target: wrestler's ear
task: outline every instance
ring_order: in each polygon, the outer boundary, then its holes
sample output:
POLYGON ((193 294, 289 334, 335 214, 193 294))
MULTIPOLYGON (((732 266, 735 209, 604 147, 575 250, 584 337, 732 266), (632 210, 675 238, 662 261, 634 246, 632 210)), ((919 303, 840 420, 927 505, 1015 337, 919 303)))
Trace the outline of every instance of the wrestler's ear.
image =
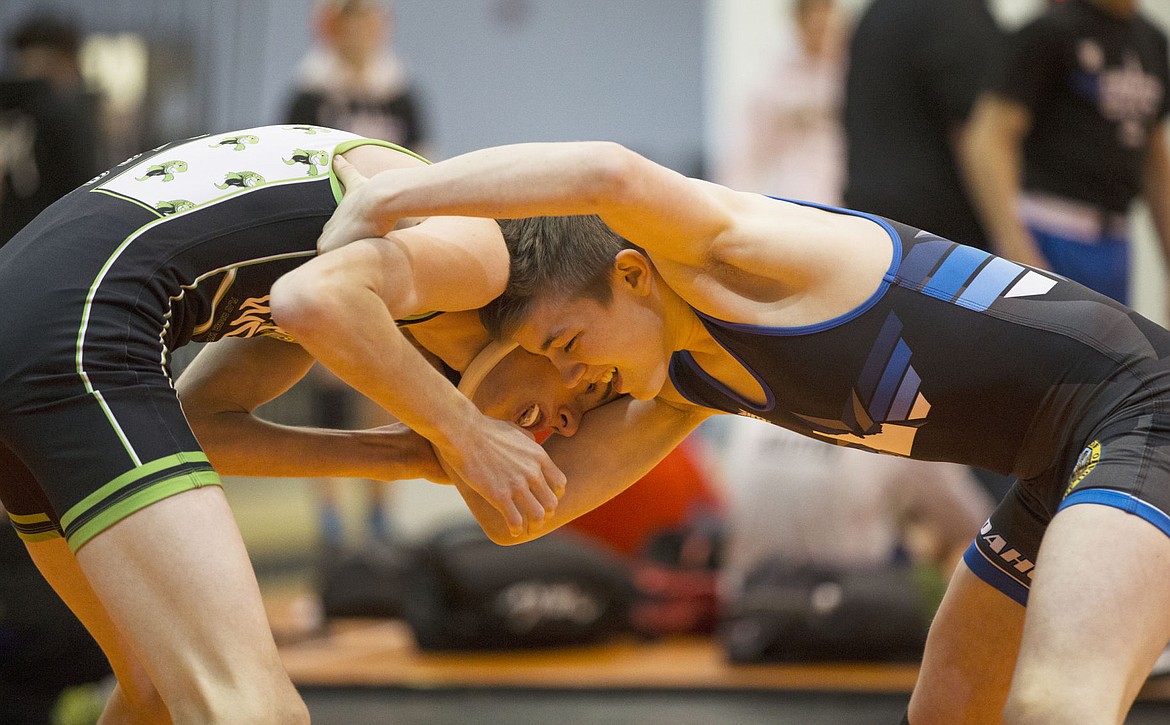
POLYGON ((621 285, 638 295, 646 295, 652 287, 652 264, 645 254, 638 250, 632 249, 624 249, 615 254, 614 267, 615 283, 621 285))

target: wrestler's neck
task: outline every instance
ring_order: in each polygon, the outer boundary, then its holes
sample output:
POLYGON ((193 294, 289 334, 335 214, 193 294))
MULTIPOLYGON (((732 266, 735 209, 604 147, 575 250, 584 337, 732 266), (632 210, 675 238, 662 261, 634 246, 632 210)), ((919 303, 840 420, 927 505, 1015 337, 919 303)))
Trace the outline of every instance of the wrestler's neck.
POLYGON ((434 365, 432 356, 441 359, 447 366, 462 373, 471 361, 487 344, 491 339, 479 320, 478 311, 446 312, 424 322, 416 324, 404 329, 408 336, 434 365))
POLYGON ((715 343, 690 304, 662 281, 661 277, 656 277, 657 287, 655 291, 660 307, 665 329, 665 341, 669 352, 686 350, 696 353, 709 352, 715 343))

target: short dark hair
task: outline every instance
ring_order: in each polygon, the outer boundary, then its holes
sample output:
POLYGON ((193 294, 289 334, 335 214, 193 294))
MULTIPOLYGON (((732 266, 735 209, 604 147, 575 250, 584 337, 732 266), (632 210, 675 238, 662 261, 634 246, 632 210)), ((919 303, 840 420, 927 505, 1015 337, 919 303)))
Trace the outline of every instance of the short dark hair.
POLYGON ((498 220, 510 257, 510 273, 505 292, 480 310, 481 321, 493 337, 502 338, 512 333, 525 320, 537 298, 553 294, 565 299, 588 297, 607 305, 611 298, 610 275, 616 255, 623 249, 639 248, 613 231, 595 214, 498 220))

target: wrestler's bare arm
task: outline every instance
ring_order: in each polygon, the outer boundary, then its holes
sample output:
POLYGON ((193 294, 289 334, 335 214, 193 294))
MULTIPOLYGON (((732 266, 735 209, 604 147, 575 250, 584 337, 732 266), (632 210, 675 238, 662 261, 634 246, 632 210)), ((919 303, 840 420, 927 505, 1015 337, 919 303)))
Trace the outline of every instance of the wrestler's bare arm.
POLYGON ((604 503, 640 479, 713 412, 692 406, 673 405, 660 400, 640 401, 626 397, 593 410, 584 416, 580 427, 573 437, 551 436, 545 443, 545 448, 567 477, 566 489, 555 512, 543 522, 528 529, 518 536, 513 535, 497 512, 459 480, 455 484, 480 525, 492 540, 503 545, 517 544, 540 537, 604 503))
POLYGON ((205 346, 177 380, 176 388, 190 424, 213 465, 221 475, 288 477, 345 477, 390 480, 421 478, 442 481, 446 478, 428 442, 402 424, 361 431, 341 431, 275 424, 254 414, 258 407, 285 392, 307 372, 314 360, 299 346, 269 338, 230 338, 205 346))
MULTIPOLYGON (((374 219, 386 226, 403 215, 452 214, 501 218, 552 215, 597 214, 615 231, 647 251, 669 284, 686 299, 714 313, 738 304, 728 293, 745 300, 777 301, 806 291, 825 280, 853 273, 850 260, 888 253, 880 243, 885 233, 872 223, 852 216, 827 213, 683 176, 617 144, 606 142, 520 144, 482 149, 426 167, 389 170, 366 179, 346 160, 335 161, 336 172, 357 190, 342 205, 350 204, 351 213, 331 221, 322 235, 323 244, 339 245, 369 230, 358 221, 374 219)), ((889 259, 869 264, 884 269, 889 259)))

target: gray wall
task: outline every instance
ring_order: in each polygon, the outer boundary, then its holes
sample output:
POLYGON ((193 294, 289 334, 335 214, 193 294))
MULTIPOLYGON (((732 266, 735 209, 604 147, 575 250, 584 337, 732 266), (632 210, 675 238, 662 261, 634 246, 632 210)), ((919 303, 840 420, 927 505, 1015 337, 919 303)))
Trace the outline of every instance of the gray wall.
MULTIPOLYGON (((435 157, 444 157, 486 145, 527 140, 610 139, 620 141, 673 168, 696 173, 701 156, 703 0, 397 0, 397 46, 427 101, 435 157)), ((87 32, 139 32, 165 54, 175 54, 193 70, 190 87, 158 91, 170 111, 154 118, 164 138, 278 121, 296 65, 311 42, 310 0, 0 0, 0 31, 5 32, 32 9, 59 8, 77 18, 87 32)))

